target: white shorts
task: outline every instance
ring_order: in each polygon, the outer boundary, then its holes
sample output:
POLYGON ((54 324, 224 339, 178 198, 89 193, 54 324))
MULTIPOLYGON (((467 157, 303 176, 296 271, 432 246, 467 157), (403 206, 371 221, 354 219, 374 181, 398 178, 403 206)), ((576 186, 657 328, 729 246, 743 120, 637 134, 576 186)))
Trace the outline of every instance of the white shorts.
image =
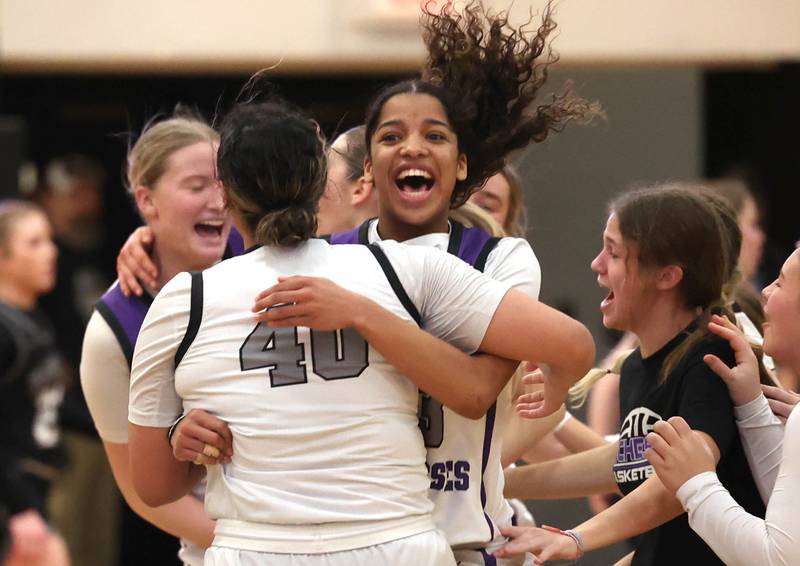
POLYGON ((456 562, 443 534, 436 529, 415 535, 368 547, 338 552, 317 554, 280 554, 242 550, 212 545, 205 553, 205 566, 381 566, 408 565, 415 566, 455 566, 456 562))
POLYGON ((495 558, 489 551, 483 550, 473 550, 462 549, 453 551, 456 559, 457 566, 533 566, 533 555, 529 553, 509 558, 495 558))

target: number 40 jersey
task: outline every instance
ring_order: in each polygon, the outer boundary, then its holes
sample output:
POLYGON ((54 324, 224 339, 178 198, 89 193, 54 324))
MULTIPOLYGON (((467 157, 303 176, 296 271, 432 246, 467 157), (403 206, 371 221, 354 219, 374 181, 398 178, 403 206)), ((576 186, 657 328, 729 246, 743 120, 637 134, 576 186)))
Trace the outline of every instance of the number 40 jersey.
POLYGON ((353 330, 322 332, 301 328, 272 329, 254 322, 250 310, 255 295, 284 275, 322 276, 347 289, 363 294, 397 315, 470 353, 478 348, 494 312, 510 286, 486 278, 455 257, 430 248, 385 242, 377 246, 332 246, 321 240, 312 240, 290 249, 261 247, 197 274, 180 274, 163 288, 148 312, 134 353, 129 418, 136 425, 168 428, 181 412, 200 407, 229 423, 234 439, 232 463, 209 467, 206 510, 217 522, 216 544, 267 552, 314 553, 348 550, 414 535, 433 528, 424 442, 418 426, 418 390, 353 330))

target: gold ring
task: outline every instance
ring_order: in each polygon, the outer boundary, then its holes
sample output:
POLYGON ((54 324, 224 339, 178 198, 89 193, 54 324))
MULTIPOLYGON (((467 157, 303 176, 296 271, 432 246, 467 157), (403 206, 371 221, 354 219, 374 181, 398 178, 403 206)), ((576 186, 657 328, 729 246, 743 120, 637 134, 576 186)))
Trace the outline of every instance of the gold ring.
POLYGON ((209 444, 205 444, 203 448, 202 454, 212 459, 216 459, 220 456, 220 452, 217 448, 209 444))
POLYGON ((193 462, 196 465, 203 465, 203 455, 202 453, 198 453, 195 458, 193 462))

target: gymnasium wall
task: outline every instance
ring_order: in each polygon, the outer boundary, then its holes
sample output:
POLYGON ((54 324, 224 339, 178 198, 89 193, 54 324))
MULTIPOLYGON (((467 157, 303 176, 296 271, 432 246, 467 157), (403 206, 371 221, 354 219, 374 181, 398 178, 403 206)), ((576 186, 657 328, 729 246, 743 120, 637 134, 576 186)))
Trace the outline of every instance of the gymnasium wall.
MULTIPOLYGON (((423 54, 416 27, 420 0, 230 0, 221 3, 215 0, 0 0, 0 65, 6 70, 157 71, 181 72, 251 70, 280 62, 282 72, 309 73, 345 71, 392 71, 415 69, 423 54)), ((764 62, 800 57, 800 3, 790 0, 674 0, 667 2, 632 0, 565 0, 558 3, 558 22, 562 26, 557 46, 567 64, 690 63, 717 64, 764 62)), ((514 1, 511 20, 519 22, 545 1, 514 1)), ((487 4, 505 8, 512 3, 508 0, 486 0, 487 4)))

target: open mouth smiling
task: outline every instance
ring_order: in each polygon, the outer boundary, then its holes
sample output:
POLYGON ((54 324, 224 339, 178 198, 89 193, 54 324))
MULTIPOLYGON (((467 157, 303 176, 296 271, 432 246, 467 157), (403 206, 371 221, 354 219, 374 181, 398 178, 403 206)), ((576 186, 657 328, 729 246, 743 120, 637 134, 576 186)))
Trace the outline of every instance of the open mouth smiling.
POLYGON ((431 190, 435 182, 433 176, 428 172, 424 170, 415 168, 409 168, 401 171, 395 179, 395 184, 400 191, 409 195, 418 194, 425 194, 431 190))
POLYGON ((199 235, 207 237, 209 236, 216 237, 220 237, 222 234, 222 230, 225 222, 221 220, 211 220, 197 223, 194 228, 199 235))

